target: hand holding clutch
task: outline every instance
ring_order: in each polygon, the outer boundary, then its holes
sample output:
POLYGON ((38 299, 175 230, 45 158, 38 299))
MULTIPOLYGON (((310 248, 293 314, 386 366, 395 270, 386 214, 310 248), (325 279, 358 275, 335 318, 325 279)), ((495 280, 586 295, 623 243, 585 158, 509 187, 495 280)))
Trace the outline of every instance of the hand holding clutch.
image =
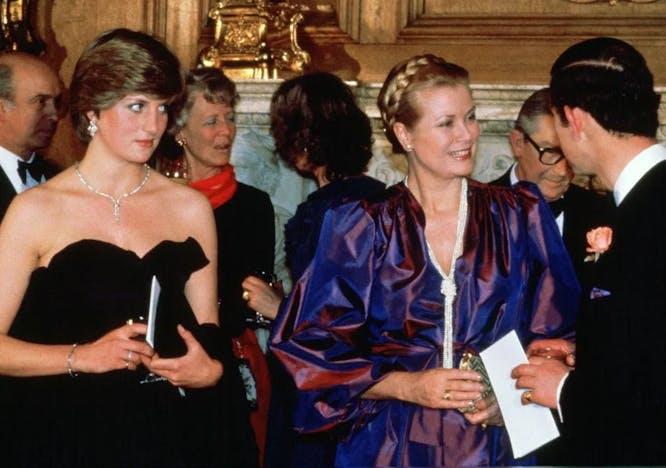
MULTIPOLYGON (((459 364, 459 368, 462 370, 469 370, 474 371, 481 375, 481 382, 484 386, 485 390, 481 392, 481 399, 485 400, 495 395, 494 394, 489 377, 481 359, 478 355, 468 351, 465 351, 459 364)), ((474 403, 466 407, 459 410, 463 413, 473 413, 479 410, 474 403)))

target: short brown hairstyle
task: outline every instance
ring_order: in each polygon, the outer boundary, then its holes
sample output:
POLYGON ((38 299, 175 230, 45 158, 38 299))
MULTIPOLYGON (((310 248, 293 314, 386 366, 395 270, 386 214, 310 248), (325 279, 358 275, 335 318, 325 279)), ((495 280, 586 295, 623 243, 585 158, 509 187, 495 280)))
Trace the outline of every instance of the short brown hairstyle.
POLYGON ((85 143, 91 139, 86 130, 89 122, 85 114, 90 111, 98 112, 111 107, 128 94, 137 93, 156 98, 172 100, 182 91, 182 80, 179 61, 171 51, 161 42, 145 33, 119 28, 101 34, 84 50, 75 67, 70 90, 71 117, 76 134, 85 143))
POLYGON ((177 134, 186 124, 189 118, 189 114, 194 103, 197 93, 201 93, 205 100, 210 103, 217 104, 225 104, 233 108, 236 104, 238 100, 235 83, 224 74, 220 69, 209 67, 203 67, 190 70, 185 79, 185 87, 178 108, 176 112, 174 125, 171 130, 171 134, 177 134))
POLYGON ((597 37, 576 43, 560 55, 551 68, 551 101, 562 123, 567 123, 563 106, 578 107, 588 112, 606 131, 616 134, 639 135, 655 139, 659 124, 659 108, 661 96, 654 91, 654 79, 643 55, 632 45, 619 39, 610 37, 597 37))
POLYGON ((393 125, 399 121, 410 129, 419 120, 420 116, 418 107, 413 97, 415 92, 423 89, 441 86, 453 86, 460 85, 469 86, 469 75, 466 69, 453 63, 448 62, 442 58, 431 54, 424 54, 415 56, 396 64, 388 74, 379 93, 377 102, 381 115, 386 136, 391 143, 395 153, 405 153, 393 130, 393 125))

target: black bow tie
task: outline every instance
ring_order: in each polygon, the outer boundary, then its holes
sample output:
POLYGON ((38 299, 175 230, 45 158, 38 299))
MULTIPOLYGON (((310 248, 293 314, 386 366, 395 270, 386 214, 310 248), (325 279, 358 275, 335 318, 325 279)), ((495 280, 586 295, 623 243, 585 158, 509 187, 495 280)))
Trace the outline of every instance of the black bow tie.
POLYGON ((27 172, 29 172, 31 176, 35 181, 40 182, 44 173, 44 169, 40 159, 37 157, 35 157, 32 162, 28 163, 22 160, 18 160, 18 166, 17 170, 23 184, 25 185, 27 182, 27 172))
POLYGON ((565 201, 564 197, 560 197, 560 198, 552 202, 549 202, 548 204, 552 212, 554 217, 557 218, 563 211, 565 207, 565 201))

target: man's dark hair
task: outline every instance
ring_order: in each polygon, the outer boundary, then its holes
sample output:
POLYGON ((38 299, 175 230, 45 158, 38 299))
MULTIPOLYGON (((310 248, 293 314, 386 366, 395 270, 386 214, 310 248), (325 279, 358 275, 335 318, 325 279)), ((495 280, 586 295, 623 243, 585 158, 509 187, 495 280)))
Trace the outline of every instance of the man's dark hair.
POLYGON ((572 46, 559 56, 552 67, 550 84, 552 105, 557 111, 562 122, 566 122, 563 106, 580 108, 591 114, 597 122, 609 132, 644 136, 654 138, 658 127, 658 110, 660 97, 654 90, 654 80, 643 56, 633 46, 619 39, 607 37, 600 37, 580 42, 572 46))
POLYGON ((366 169, 371 156, 372 133, 370 121, 364 112, 358 107, 351 89, 338 77, 329 73, 317 72, 293 78, 282 83, 273 95, 270 108, 271 122, 271 133, 275 141, 277 151, 281 158, 294 167, 299 156, 305 154, 309 165, 326 168, 326 178, 331 181, 362 174, 366 169))

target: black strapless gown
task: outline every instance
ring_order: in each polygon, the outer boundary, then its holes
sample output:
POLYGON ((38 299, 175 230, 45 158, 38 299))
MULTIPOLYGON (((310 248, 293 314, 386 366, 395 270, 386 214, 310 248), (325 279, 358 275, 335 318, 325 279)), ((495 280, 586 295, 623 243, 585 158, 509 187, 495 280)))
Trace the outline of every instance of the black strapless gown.
MULTIPOLYGON (((225 373, 217 387, 200 390, 187 390, 184 398, 169 382, 140 383, 145 372, 122 370, 99 374, 81 374, 73 379, 68 375, 28 378, 3 378, 0 404, 5 408, 0 421, 3 431, 0 452, 7 466, 245 466, 255 464, 256 451, 245 412, 238 405, 245 400, 239 377, 233 373, 234 366, 225 364, 225 373)), ((48 267, 40 267, 33 272, 24 300, 9 334, 25 341, 47 344, 87 343, 124 324, 127 319, 146 315, 150 278, 156 274, 162 287, 158 310, 156 349, 163 356, 177 356, 185 353, 185 347, 176 330, 177 322, 200 337, 202 331, 183 293, 184 285, 192 273, 209 263, 195 239, 189 238, 183 242, 163 241, 142 257, 109 243, 96 240, 81 240, 68 246, 54 256, 48 267)), ((224 363, 231 358, 230 345, 226 342, 213 354, 224 363)))

